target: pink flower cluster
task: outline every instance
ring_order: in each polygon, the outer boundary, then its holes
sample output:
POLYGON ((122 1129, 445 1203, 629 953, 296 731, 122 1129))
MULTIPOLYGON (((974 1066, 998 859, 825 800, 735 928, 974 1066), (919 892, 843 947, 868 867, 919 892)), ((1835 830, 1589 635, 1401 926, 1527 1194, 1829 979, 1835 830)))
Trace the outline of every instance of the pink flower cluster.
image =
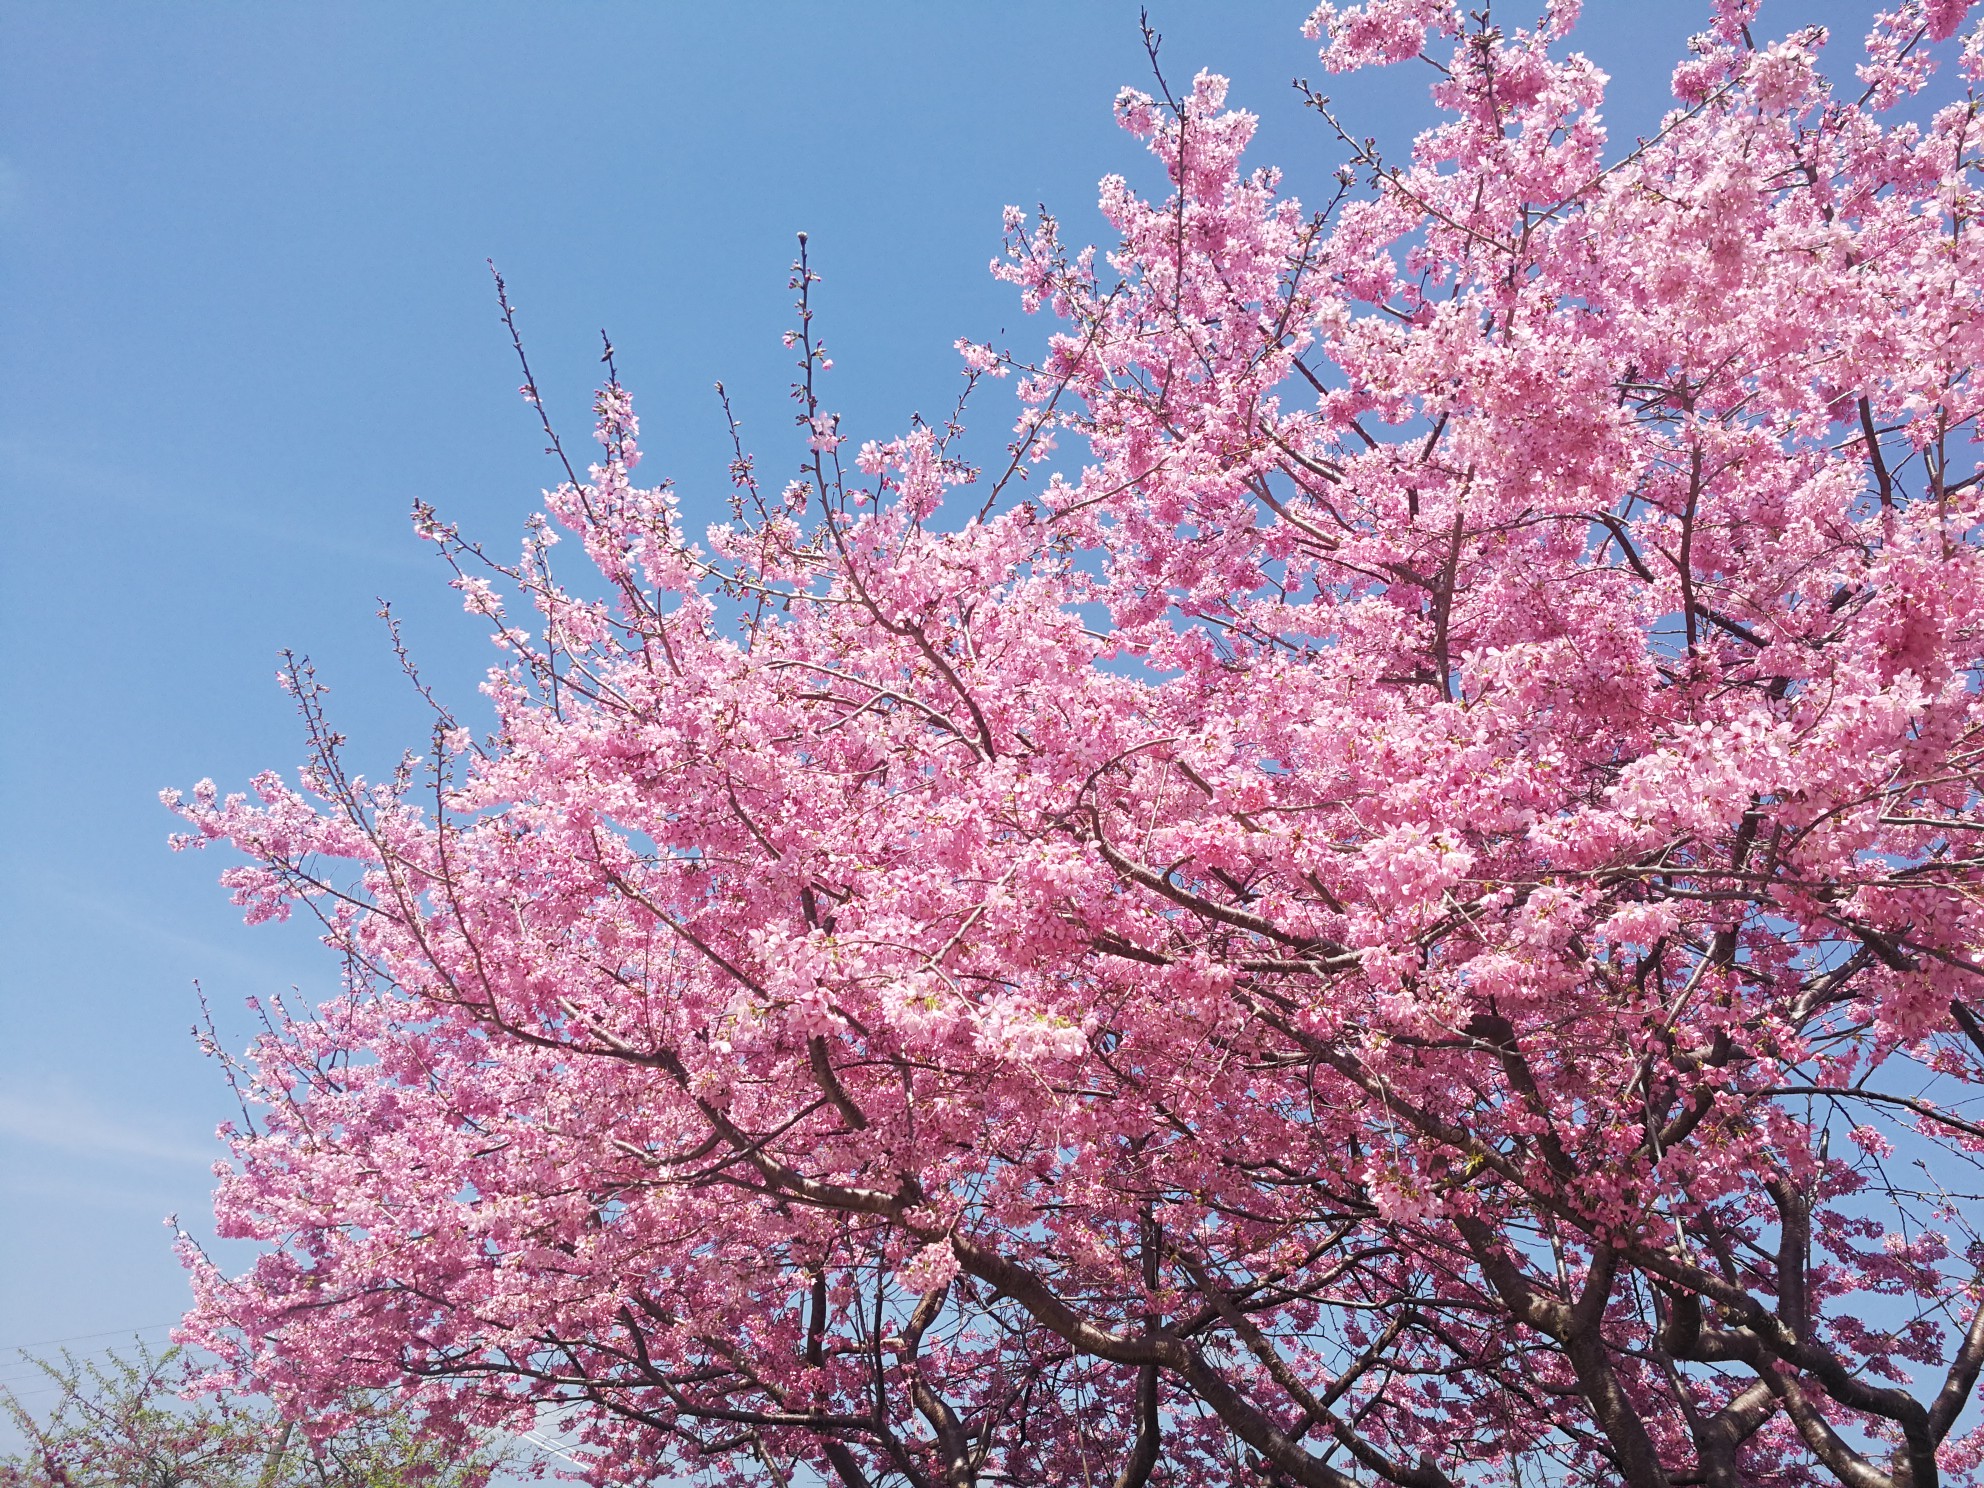
POLYGON ((1562 42, 1578 5, 1508 34, 1450 3, 1377 0, 1311 18, 1332 69, 1429 58, 1444 119, 1396 162, 1346 130, 1342 194, 1312 210, 1241 159, 1255 127, 1215 76, 1117 104, 1169 187, 1102 183, 1113 249, 1069 252, 1054 221, 1009 213, 999 275, 1058 323, 1037 359, 961 342, 968 379, 1014 373, 1011 463, 977 471, 955 454, 956 421, 840 449, 800 262, 799 478, 769 502, 739 447, 732 521, 693 538, 669 489, 634 486, 637 423, 617 385, 600 395, 602 462, 548 504, 604 576, 610 604, 554 584, 542 525, 508 566, 422 518, 503 647, 485 741, 444 717, 433 750, 381 785, 347 777, 310 678, 294 679, 315 746, 303 780, 178 802, 192 835, 245 856, 226 878, 251 918, 314 909, 349 979, 315 1014, 277 1014, 240 1075, 254 1110, 216 1200, 222 1233, 267 1247, 240 1277, 187 1250, 200 1297, 186 1333, 301 1405, 391 1386, 472 1423, 564 1410, 597 1482, 1079 1483, 1909 1485, 1973 1482, 1984 1447, 1968 1405, 1984 1356, 1977 1088, 1984 1065, 1984 485, 1975 456, 1984 332, 1978 101, 1954 90, 1911 124, 1885 111, 1932 88, 1944 51, 1980 55, 1960 4, 1905 0, 1876 24, 1858 90, 1832 91, 1815 29, 1770 43, 1744 0, 1716 4, 1657 136, 1623 147, 1598 122, 1605 78, 1562 42))

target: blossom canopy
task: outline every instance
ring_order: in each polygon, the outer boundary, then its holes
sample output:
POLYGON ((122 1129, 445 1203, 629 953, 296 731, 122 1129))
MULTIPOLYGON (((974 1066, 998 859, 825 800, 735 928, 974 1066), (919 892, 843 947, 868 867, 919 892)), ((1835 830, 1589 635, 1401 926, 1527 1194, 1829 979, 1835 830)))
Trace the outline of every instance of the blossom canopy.
POLYGON ((171 798, 202 842, 242 854, 224 878, 252 920, 312 909, 347 967, 344 991, 311 1013, 277 1011, 242 1072, 250 1105, 217 1199, 222 1234, 267 1243, 240 1277, 187 1248, 199 1297, 184 1334, 301 1405, 387 1387, 471 1426, 560 1411, 594 1480, 882 1484, 1736 1484, 1917 1488, 1977 1481, 1984 1437, 1966 1414, 1984 1355, 1976 1088, 1984 1075, 1984 544, 1980 544, 1979 33, 1961 2, 1896 0, 1847 86, 1820 73, 1823 31, 1759 36, 1753 0, 1716 0, 1656 136, 1621 148, 1598 119, 1605 78, 1574 46, 1575 2, 1515 30, 1443 0, 1372 0, 1309 18, 1332 72, 1425 58, 1442 117, 1395 163, 1312 96, 1340 188, 1306 207, 1242 158, 1256 124, 1212 74, 1117 99, 1169 187, 1102 182, 1110 251, 1066 249, 1053 218, 1009 212, 997 274, 1056 326, 1039 356, 959 342, 968 394, 1005 379, 1021 410, 1005 455, 971 466, 957 417, 868 440, 825 405, 809 262, 798 260, 796 480, 768 488, 739 444, 727 523, 689 533, 672 487, 637 485, 638 421, 616 377, 598 394, 598 460, 551 491, 516 563, 498 563, 429 509, 416 518, 501 646, 487 738, 439 711, 432 746, 384 783, 349 776, 307 667, 290 673, 313 743, 301 780, 171 798), (572 538, 597 576, 555 580, 551 551, 572 538))

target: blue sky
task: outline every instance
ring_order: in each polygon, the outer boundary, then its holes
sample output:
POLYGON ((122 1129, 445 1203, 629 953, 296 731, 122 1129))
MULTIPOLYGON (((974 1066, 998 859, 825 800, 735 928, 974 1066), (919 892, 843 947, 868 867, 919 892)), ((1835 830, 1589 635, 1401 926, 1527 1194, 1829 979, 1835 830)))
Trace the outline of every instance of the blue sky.
MULTIPOLYGON (((157 790, 211 776, 228 788, 300 758, 300 730, 273 680, 280 647, 312 655, 358 761, 376 768, 426 731, 373 612, 389 596, 431 681, 465 699, 493 655, 406 519, 416 497, 506 551, 550 476, 482 265, 493 256, 508 276, 550 410, 581 443, 603 326, 644 419, 650 470, 674 475, 697 522, 723 514, 726 442, 710 384, 729 385, 768 475, 790 464, 786 270, 796 229, 810 232, 844 433, 885 438, 956 396, 955 336, 1034 344, 1043 332, 986 273, 1004 203, 1049 203, 1074 241, 1095 236, 1095 180, 1112 170, 1159 190, 1108 108, 1118 86, 1149 83, 1132 2, 955 4, 384 3, 167 5, 0 0, 0 498, 0 794, 0 1347, 168 1323, 185 1297, 161 1217, 175 1211, 201 1231, 227 1089, 189 1041, 198 978, 233 1043, 244 1041, 243 997, 292 987, 325 994, 335 969, 302 927, 244 929, 212 881, 221 859, 169 855, 157 790)), ((1208 67, 1234 77, 1232 101, 1264 115, 1256 156, 1319 198, 1339 156, 1288 86, 1298 74, 1324 82, 1356 129, 1402 145, 1427 117, 1423 68, 1327 80, 1298 30, 1303 4, 1154 0, 1172 78, 1208 67)), ((1651 129, 1666 104, 1666 70, 1708 8, 1691 0, 1590 0, 1578 43, 1611 72, 1614 142, 1651 129)), ((1765 0, 1764 31, 1822 19, 1852 48, 1871 5, 1765 0)))

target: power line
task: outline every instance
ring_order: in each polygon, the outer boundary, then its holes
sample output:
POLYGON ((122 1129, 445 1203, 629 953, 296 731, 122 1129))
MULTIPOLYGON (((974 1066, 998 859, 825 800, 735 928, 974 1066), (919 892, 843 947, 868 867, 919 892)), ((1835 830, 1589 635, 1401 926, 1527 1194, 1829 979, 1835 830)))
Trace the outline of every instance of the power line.
POLYGON ((14 1344, 0 1345, 0 1352, 9 1352, 56 1346, 62 1344, 123 1335, 135 1336, 167 1328, 178 1326, 178 1319, 169 1322, 133 1328, 116 1328, 100 1332, 14 1344))
POLYGON ((508 1434, 542 1452, 555 1455, 573 1464, 582 1466, 586 1465, 581 1459, 574 1455, 561 1444, 535 1428, 521 1433, 513 1432, 508 1434))

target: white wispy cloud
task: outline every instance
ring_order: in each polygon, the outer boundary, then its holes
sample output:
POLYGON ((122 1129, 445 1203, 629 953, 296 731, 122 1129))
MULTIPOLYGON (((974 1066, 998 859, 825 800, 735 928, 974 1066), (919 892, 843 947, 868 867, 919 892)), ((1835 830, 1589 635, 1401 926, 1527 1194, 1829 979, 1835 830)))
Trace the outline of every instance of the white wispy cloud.
POLYGON ((0 1089, 0 1138, 84 1156, 114 1157, 181 1166, 207 1166, 224 1155, 218 1143, 199 1143, 188 1134, 136 1114, 114 1111, 58 1087, 23 1088, 0 1089))

